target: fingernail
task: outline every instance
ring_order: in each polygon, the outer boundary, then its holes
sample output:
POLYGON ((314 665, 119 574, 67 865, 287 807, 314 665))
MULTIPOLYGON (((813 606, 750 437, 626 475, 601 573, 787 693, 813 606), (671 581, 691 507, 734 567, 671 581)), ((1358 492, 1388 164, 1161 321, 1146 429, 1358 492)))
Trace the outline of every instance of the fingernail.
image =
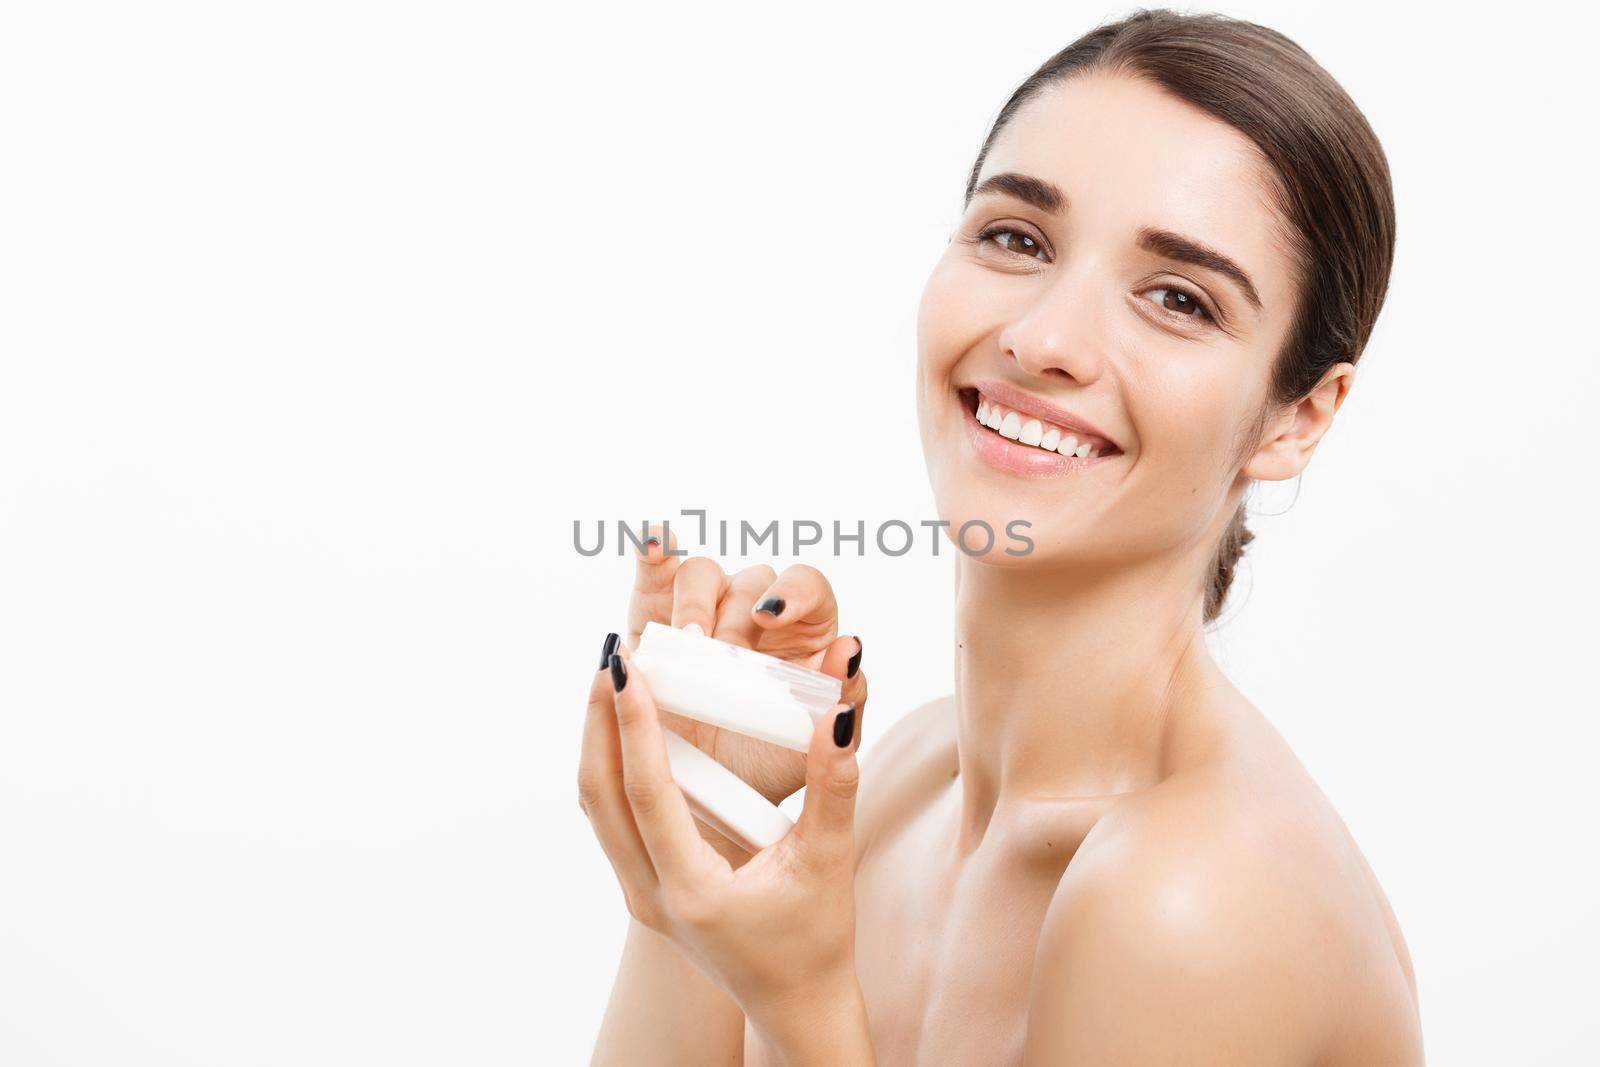
POLYGON ((646 546, 662 544, 662 540, 659 536, 651 535, 644 542, 646 546))
POLYGON ((857 673, 859 669, 864 649, 860 638, 856 637, 858 647, 856 652, 849 660, 847 666, 847 678, 853 678, 857 673))
POLYGON ((614 654, 620 639, 618 633, 608 633, 604 641, 598 670, 606 668, 612 655, 614 654))
POLYGON ((703 628, 697 623, 692 622, 685 625, 682 629, 687 633, 691 633, 698 636, 704 636, 705 632, 703 628))
POLYGON ((842 748, 848 747, 853 737, 856 713, 856 706, 852 704, 835 718, 833 732, 833 739, 837 747, 842 748))
POLYGON ((774 596, 768 596, 758 603, 755 609, 756 613, 766 613, 774 617, 781 615, 785 607, 784 599, 774 596))
POLYGON ((627 681, 627 670, 620 656, 614 653, 609 658, 609 665, 615 692, 623 691, 627 681))

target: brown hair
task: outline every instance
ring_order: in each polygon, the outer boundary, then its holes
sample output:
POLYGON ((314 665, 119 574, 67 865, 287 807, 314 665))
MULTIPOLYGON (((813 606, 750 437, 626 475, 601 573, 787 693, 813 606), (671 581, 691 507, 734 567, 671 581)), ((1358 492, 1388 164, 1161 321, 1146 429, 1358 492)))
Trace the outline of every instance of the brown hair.
MULTIPOLYGON (((966 194, 970 201, 985 158, 1000 131, 1023 105, 1057 82, 1091 71, 1137 75, 1235 128, 1254 143, 1276 175, 1275 199, 1283 219, 1282 236, 1297 265, 1298 307, 1285 345, 1274 362, 1266 400, 1231 462, 1238 467, 1252 454, 1273 410, 1303 399, 1335 363, 1357 361, 1384 302, 1395 244, 1394 206, 1388 164, 1378 139, 1356 105, 1330 75, 1293 41, 1270 28, 1216 14, 1185 14, 1163 9, 1140 9, 1121 20, 1096 27, 1047 60, 1017 88, 994 121, 968 178, 966 194)), ((1253 535, 1245 526, 1245 504, 1241 502, 1214 554, 1205 592, 1203 622, 1216 619, 1231 584, 1236 564, 1253 535)))

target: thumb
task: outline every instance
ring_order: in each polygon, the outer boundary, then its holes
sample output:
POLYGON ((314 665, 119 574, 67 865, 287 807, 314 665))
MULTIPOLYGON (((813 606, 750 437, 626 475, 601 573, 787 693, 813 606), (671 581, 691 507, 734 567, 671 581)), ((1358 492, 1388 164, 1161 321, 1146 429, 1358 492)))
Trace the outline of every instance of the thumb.
POLYGON ((852 863, 854 851, 854 810, 859 781, 859 770, 855 743, 857 710, 854 704, 841 704, 818 721, 807 755, 805 799, 794 832, 806 857, 825 866, 835 863, 852 863))

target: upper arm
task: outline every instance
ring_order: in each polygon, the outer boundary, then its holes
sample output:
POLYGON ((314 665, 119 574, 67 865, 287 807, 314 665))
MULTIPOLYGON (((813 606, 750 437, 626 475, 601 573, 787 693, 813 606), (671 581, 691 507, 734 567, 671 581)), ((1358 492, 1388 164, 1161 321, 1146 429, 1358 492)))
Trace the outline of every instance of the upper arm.
POLYGON ((1282 1065, 1311 1059, 1315 1022, 1305 1008, 1307 985, 1316 982, 1297 962, 1292 939, 1281 939, 1285 917, 1266 903, 1274 897, 1251 884, 1263 871, 1241 869, 1190 841, 1174 850, 1120 850, 1086 857, 1085 869, 1069 872, 1048 911, 1037 948, 1031 985, 1025 1064, 1033 1065, 1065 1063, 1282 1065))

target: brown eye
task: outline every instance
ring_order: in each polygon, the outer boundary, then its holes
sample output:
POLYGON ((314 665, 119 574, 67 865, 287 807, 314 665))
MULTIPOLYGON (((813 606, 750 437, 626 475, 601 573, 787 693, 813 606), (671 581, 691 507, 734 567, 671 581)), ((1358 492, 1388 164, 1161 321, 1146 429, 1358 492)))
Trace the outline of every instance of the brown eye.
POLYGON ((1021 232, 1002 228, 993 228, 985 231, 979 235, 979 242, 990 238, 1008 252, 1033 258, 1043 258, 1035 253, 1043 252, 1043 247, 1031 237, 1021 232))
POLYGON ((1181 316, 1192 317, 1208 317, 1208 313, 1200 302, 1191 294, 1179 289, 1162 287, 1148 290, 1146 294, 1161 294, 1157 301, 1167 310, 1181 316))

